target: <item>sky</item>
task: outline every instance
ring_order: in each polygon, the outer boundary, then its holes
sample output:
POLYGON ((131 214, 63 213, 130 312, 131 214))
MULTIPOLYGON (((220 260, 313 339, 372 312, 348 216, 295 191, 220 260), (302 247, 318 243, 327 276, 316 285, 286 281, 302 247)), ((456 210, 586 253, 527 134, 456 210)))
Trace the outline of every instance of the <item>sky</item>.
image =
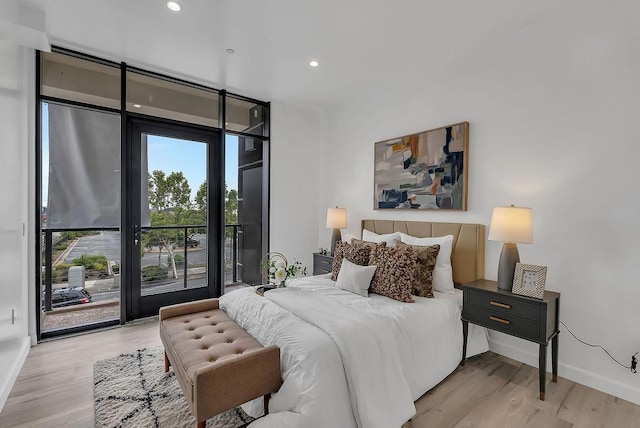
MULTIPOLYGON (((148 171, 162 170, 168 175, 172 172, 182 171, 190 186, 193 200, 198 189, 206 178, 206 147, 205 143, 170 138, 153 135, 149 135, 147 140, 148 148, 148 171)), ((226 136, 226 149, 225 170, 227 187, 237 190, 238 140, 237 136, 226 136)))
MULTIPOLYGON (((158 169, 164 171, 168 176, 172 172, 182 171, 190 186, 192 201, 201 184, 206 180, 206 147, 204 143, 176 139, 152 135, 148 135, 148 172, 158 169)), ((42 192, 43 206, 47 206, 48 194, 49 160, 49 136, 48 105, 43 102, 42 119, 42 192)), ((226 183, 229 188, 237 189, 238 147, 238 137, 228 134, 225 139, 226 149, 225 167, 226 183)))

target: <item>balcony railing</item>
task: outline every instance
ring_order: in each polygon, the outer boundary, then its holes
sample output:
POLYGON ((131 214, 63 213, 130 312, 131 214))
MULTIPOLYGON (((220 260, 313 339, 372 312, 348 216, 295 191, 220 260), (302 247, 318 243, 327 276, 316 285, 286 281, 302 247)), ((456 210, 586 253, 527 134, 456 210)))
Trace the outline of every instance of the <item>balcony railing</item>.
MULTIPOLYGON (((42 246, 44 250, 43 271, 43 283, 44 287, 43 306, 45 311, 52 311, 53 283, 59 283, 68 282, 68 264, 64 263, 64 258, 70 256, 67 241, 77 239, 97 233, 112 232, 118 232, 119 228, 77 228, 75 229, 46 229, 42 230, 43 240, 42 246)), ((148 248, 171 245, 175 266, 182 264, 183 287, 188 288, 189 268, 190 264, 188 248, 198 246, 206 247, 206 236, 198 240, 196 234, 207 231, 205 225, 183 225, 179 226, 153 226, 141 228, 140 238, 143 242, 143 246, 148 248), (179 260, 178 255, 182 255, 183 259, 179 260), (172 250, 182 247, 180 251, 172 250)), ((110 248, 106 248, 104 242, 100 241, 102 248, 88 248, 86 253, 82 252, 82 257, 91 258, 91 255, 105 255, 106 264, 98 262, 94 269, 85 267, 85 279, 96 280, 112 278, 113 286, 110 288, 119 289, 119 271, 120 245, 118 236, 117 240, 113 240, 110 248)), ((242 227, 237 224, 225 225, 224 255, 225 265, 225 282, 238 283, 238 234, 242 227)), ((206 267, 206 257, 198 257, 203 260, 191 263, 192 272, 197 271, 197 275, 207 273, 202 268, 206 267), (202 267, 193 269, 193 265, 202 267)), ((199 286, 206 286, 206 281, 199 286)))

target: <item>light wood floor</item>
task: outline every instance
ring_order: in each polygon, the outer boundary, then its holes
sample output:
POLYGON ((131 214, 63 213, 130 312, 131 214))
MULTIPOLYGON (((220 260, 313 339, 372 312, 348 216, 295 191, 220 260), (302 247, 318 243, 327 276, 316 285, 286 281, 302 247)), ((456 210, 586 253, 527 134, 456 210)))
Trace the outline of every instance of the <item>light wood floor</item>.
MULTIPOLYGON (((489 352, 480 356, 469 359, 465 367, 460 367, 443 382, 416 402, 417 414, 404 428, 449 427, 521 427, 525 428, 586 427, 640 427, 640 407, 628 402, 561 378, 557 384, 548 382, 545 402, 538 400, 537 369, 489 352)), ((160 346, 156 320, 143 323, 43 343, 32 349, 0 416, 0 427, 92 427, 94 423, 93 388, 93 364, 99 360, 144 347, 160 346)))

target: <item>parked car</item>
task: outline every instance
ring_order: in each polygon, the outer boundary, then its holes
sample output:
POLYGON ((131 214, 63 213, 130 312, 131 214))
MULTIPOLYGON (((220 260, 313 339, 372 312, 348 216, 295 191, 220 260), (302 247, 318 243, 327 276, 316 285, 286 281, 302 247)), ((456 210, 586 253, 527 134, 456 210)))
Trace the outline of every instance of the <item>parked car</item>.
MULTIPOLYGON (((72 288, 55 289, 52 294, 52 308, 56 308, 61 307, 89 303, 92 301, 92 296, 86 289, 79 287, 72 288)), ((43 307, 44 305, 44 298, 43 300, 43 307)))
POLYGON ((199 245, 200 245, 200 241, 196 239, 191 236, 187 238, 187 246, 193 248, 199 245))

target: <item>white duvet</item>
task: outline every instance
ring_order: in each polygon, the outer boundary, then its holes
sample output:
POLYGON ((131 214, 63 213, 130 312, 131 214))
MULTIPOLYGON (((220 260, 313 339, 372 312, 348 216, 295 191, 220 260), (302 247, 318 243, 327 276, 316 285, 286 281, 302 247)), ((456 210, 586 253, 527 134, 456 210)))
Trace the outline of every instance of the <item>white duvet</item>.
MULTIPOLYGON (((359 427, 370 428, 399 426, 414 415, 413 401, 440 382, 455 369, 460 361, 462 350, 461 308, 462 300, 460 291, 450 294, 437 293, 434 299, 415 297, 416 303, 402 303, 374 294, 367 298, 336 288, 328 275, 291 280, 286 289, 270 291, 262 298, 251 287, 225 294, 220 300, 222 309, 251 335, 264 345, 274 344, 280 347, 283 385, 270 402, 270 414, 253 422, 250 427, 359 427)), ((470 324, 467 356, 489 350, 484 330, 470 324)), ((262 414, 262 400, 256 400, 243 406, 253 417, 262 414)))

